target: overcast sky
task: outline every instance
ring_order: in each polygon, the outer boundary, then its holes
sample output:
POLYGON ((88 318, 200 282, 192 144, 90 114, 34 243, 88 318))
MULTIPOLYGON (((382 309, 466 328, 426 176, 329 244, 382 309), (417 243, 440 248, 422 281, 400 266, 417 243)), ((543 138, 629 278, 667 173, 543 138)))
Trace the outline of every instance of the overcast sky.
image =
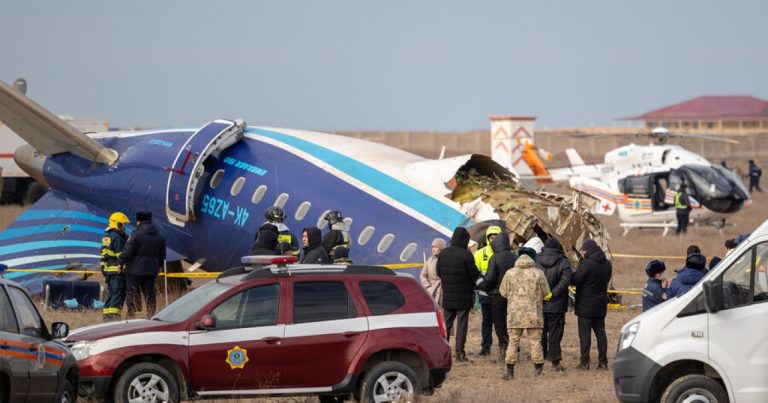
POLYGON ((645 0, 639 1, 543 1, 426 1, 301 1, 169 1, 0 0, 0 78, 8 83, 21 76, 29 82, 28 95, 55 113, 108 119, 111 125, 148 127, 197 126, 219 117, 244 118, 250 124, 322 130, 408 129, 461 130, 489 128, 489 115, 536 115, 538 128, 623 125, 615 120, 702 95, 751 95, 768 99, 768 1, 645 0))

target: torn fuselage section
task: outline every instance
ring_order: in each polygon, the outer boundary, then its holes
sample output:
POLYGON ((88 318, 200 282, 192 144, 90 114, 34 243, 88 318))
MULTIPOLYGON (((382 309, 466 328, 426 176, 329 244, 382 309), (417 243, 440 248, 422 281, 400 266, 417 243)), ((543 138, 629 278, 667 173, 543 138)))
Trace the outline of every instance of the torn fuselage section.
POLYGON ((607 232, 601 223, 591 212, 597 200, 581 192, 568 196, 552 193, 531 191, 522 186, 509 171, 495 164, 504 171, 500 171, 481 158, 470 158, 455 174, 454 178, 447 185, 453 190, 449 197, 460 205, 463 212, 472 220, 477 223, 469 228, 473 239, 482 247, 485 242, 485 231, 489 225, 499 225, 510 234, 513 244, 517 245, 535 236, 539 237, 543 240, 551 236, 560 241, 571 262, 576 263, 579 259, 579 249, 585 240, 594 238, 603 250, 609 253, 607 232))

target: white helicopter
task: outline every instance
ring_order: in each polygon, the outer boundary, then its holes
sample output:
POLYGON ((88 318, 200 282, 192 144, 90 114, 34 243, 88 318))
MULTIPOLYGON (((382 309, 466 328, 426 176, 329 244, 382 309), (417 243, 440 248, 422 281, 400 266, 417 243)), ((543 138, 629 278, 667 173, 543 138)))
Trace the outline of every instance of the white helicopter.
POLYGON ((664 228, 664 234, 676 224, 674 197, 681 183, 686 183, 693 210, 690 215, 691 223, 709 225, 721 228, 725 223, 725 219, 751 202, 750 195, 739 177, 727 168, 709 162, 701 156, 676 145, 666 144, 669 137, 684 137, 736 143, 735 141, 711 136, 690 134, 674 134, 660 126, 648 134, 656 140, 656 144, 643 145, 629 144, 606 153, 602 164, 586 165, 575 149, 565 150, 571 166, 566 168, 549 169, 549 174, 553 181, 569 181, 569 186, 598 198, 600 202, 595 212, 602 215, 611 215, 617 211, 625 234, 633 228, 652 227, 664 228))

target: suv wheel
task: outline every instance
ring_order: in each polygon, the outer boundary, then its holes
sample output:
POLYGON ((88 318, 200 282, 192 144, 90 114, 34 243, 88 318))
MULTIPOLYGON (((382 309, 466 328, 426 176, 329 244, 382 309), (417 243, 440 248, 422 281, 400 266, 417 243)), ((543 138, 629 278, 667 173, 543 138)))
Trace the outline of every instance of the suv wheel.
POLYGON ((164 367, 153 363, 140 363, 131 366, 121 374, 115 388, 114 401, 118 403, 124 403, 132 401, 153 402, 163 402, 174 403, 179 402, 177 382, 171 373, 164 367))
POLYGON ((687 375, 679 378, 674 381, 667 387, 662 396, 661 402, 666 403, 680 403, 692 401, 707 403, 724 403, 728 401, 726 393, 722 386, 715 380, 706 376, 696 374, 694 375, 687 375))
POLYGON ((56 402, 65 403, 72 403, 76 401, 75 388, 69 380, 65 379, 59 394, 55 400, 56 402))
POLYGON ((408 366, 399 362, 388 361, 377 364, 368 371, 364 376, 361 388, 361 395, 362 401, 366 403, 373 402, 414 402, 420 389, 418 378, 414 371, 408 366))

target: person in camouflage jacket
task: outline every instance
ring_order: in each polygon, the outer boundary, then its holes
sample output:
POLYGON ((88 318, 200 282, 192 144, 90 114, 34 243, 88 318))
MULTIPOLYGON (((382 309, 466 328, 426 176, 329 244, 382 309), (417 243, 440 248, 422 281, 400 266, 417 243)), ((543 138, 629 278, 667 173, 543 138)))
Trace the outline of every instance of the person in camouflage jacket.
POLYGON ((540 342, 544 320, 543 315, 543 302, 545 298, 551 297, 550 289, 545 276, 542 271, 535 267, 533 259, 526 255, 522 255, 516 259, 514 267, 506 272, 499 289, 501 295, 507 299, 507 325, 509 336, 509 343, 505 359, 507 366, 507 372, 502 379, 508 380, 514 377, 514 366, 517 360, 518 347, 523 331, 525 331, 530 343, 532 360, 534 364, 536 377, 541 375, 544 360, 542 348, 540 342))

